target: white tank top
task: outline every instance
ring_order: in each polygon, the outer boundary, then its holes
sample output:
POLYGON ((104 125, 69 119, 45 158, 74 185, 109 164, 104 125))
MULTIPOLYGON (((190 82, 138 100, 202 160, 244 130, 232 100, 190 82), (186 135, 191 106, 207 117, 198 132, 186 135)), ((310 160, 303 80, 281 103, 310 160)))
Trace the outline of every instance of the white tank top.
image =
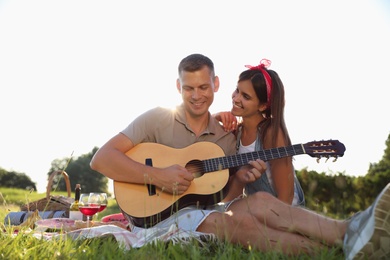
MULTIPOLYGON (((255 150, 255 146, 256 140, 252 143, 246 146, 244 146, 240 139, 240 144, 238 153, 240 154, 254 152, 255 150)), ((269 183, 274 188, 273 183, 270 168, 268 162, 266 162, 267 164, 267 168, 266 172, 269 183)))

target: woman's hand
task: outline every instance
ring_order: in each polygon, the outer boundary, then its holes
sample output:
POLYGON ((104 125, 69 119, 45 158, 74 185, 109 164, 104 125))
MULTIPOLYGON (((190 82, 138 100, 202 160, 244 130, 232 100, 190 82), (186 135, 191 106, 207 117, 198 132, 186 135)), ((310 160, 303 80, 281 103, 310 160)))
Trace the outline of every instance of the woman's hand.
POLYGON ((266 171, 267 167, 266 163, 262 160, 258 159, 257 160, 249 162, 249 165, 244 166, 239 169, 236 173, 236 177, 238 181, 244 184, 251 183, 255 181, 260 178, 262 174, 266 171))
POLYGON ((224 129, 227 132, 236 130, 237 126, 237 119, 231 112, 227 111, 223 112, 219 112, 215 114, 211 115, 215 118, 220 122, 221 122, 224 129))

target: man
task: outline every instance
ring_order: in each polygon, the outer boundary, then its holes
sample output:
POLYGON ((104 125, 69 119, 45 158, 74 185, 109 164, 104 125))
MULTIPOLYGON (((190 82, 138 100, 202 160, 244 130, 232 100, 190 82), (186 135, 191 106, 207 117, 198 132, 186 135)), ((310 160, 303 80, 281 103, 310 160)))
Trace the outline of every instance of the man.
MULTIPOLYGON (((215 234, 220 239, 264 251, 271 250, 278 250, 288 254, 296 255, 303 252, 315 254, 315 248, 327 246, 342 245, 344 239, 344 248, 347 258, 352 258, 368 243, 373 243, 378 247, 378 242, 372 240, 380 230, 389 233, 390 225, 390 184, 383 190, 372 207, 348 221, 336 220, 299 207, 291 207, 266 192, 257 192, 245 198, 238 198, 221 206, 203 205, 195 205, 178 210, 175 214, 159 221, 154 227, 165 228, 173 224, 185 230, 215 234), (387 228, 379 228, 373 218, 384 212, 379 218, 385 222, 387 228), (361 239, 357 234, 363 230, 368 229, 368 236, 361 239), (358 223, 357 229, 353 223, 358 223)), ((231 133, 225 132, 216 120, 210 116, 209 110, 219 86, 219 80, 214 71, 214 65, 210 59, 200 54, 193 54, 186 57, 180 62, 178 70, 177 89, 182 96, 183 103, 174 112, 160 108, 155 108, 138 117, 125 129, 111 139, 98 150, 91 162, 91 168, 118 182, 143 185, 150 184, 158 190, 177 195, 185 194, 194 182, 194 174, 184 167, 174 163, 165 167, 151 167, 128 156, 127 152, 135 151, 134 155, 138 153, 137 146, 142 143, 156 143, 179 149, 203 141, 212 142, 220 146, 226 155, 235 155, 235 138, 231 133)), ((250 163, 253 167, 246 174, 251 178, 258 179, 265 170, 265 163, 259 159, 250 163)), ((386 257, 390 251, 383 251, 386 257)), ((127 216, 130 221, 134 220, 131 216, 127 216)), ((140 228, 134 227, 135 232, 140 228)), ((130 198, 136 200, 141 198, 130 198)))

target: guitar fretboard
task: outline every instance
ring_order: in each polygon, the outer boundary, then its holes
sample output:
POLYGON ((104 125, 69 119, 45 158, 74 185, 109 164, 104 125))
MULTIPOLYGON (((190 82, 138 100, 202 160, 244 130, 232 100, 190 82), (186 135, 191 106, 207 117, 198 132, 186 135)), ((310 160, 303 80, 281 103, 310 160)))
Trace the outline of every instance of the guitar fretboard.
POLYGON ((306 153, 302 144, 297 144, 289 146, 264 150, 256 151, 248 153, 233 155, 229 156, 203 160, 203 167, 204 173, 210 172, 246 165, 250 161, 260 159, 264 161, 268 161, 273 159, 277 159, 285 157, 297 155, 306 153))

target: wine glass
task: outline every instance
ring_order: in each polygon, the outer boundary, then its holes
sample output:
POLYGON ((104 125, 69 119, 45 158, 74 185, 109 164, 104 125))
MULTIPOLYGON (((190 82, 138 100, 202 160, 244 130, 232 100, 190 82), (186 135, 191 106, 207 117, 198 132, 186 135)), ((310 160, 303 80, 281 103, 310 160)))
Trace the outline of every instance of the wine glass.
POLYGON ((108 205, 108 201, 107 194, 105 193, 99 193, 99 194, 101 198, 101 202, 99 212, 100 212, 106 209, 107 205, 108 205))
POLYGON ((107 206, 108 202, 107 195, 106 193, 92 192, 91 191, 90 196, 99 196, 100 198, 100 207, 98 213, 95 214, 98 218, 98 214, 100 212, 104 210, 107 206))
POLYGON ((91 217, 97 213, 99 211, 100 207, 100 196, 94 194, 82 193, 80 196, 79 204, 79 208, 80 212, 87 216, 87 227, 89 227, 91 217))

